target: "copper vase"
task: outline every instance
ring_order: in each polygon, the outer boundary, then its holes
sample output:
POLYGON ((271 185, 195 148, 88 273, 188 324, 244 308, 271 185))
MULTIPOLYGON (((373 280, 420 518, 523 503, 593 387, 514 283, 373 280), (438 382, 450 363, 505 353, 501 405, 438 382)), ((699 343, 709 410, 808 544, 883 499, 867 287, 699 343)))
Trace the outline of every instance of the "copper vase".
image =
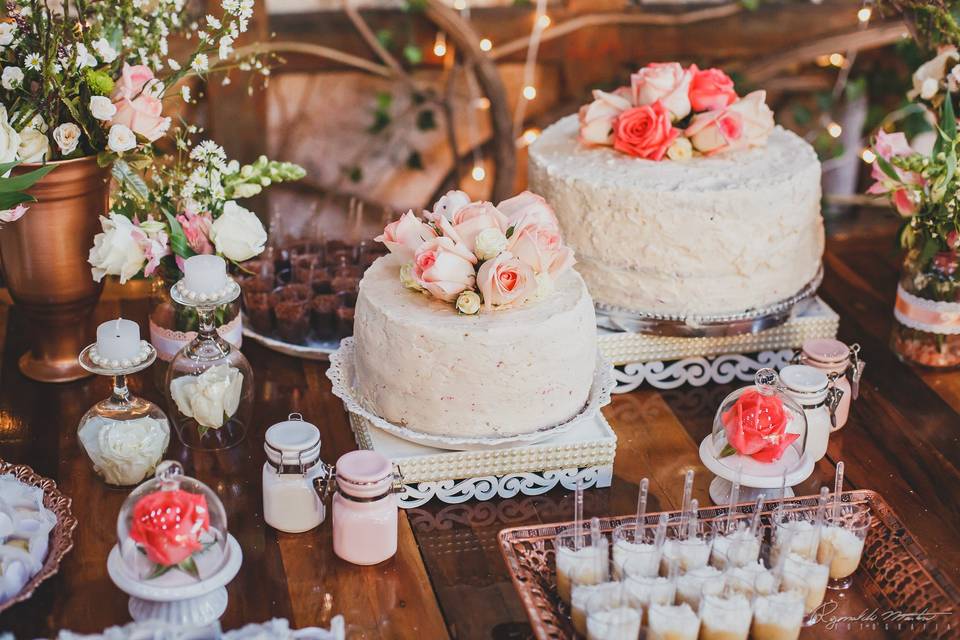
MULTIPOLYGON (((67 382, 91 375, 79 366, 77 357, 81 349, 92 341, 91 317, 102 290, 102 284, 94 281, 87 260, 94 236, 100 229, 99 217, 107 212, 111 171, 98 166, 93 156, 54 163, 57 167, 28 191, 38 200, 28 205, 30 210, 19 220, 4 224, 0 232, 0 258, 7 287, 20 312, 26 317, 30 339, 30 350, 19 359, 20 371, 28 377, 43 382, 67 382)), ((27 172, 39 166, 25 164, 14 169, 14 174, 27 172)))

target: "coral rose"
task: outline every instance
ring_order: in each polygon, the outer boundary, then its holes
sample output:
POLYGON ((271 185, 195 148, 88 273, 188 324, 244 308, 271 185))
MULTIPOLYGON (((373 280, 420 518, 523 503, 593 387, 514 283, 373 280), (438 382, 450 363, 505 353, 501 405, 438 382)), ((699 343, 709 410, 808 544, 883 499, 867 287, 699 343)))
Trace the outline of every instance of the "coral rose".
POLYGON ((779 460, 786 448, 799 438, 799 434, 786 432, 789 418, 782 401, 774 395, 766 395, 755 389, 751 389, 742 394, 731 408, 721 416, 729 445, 739 454, 751 457, 760 462, 774 462, 779 460))
POLYGON ((703 111, 723 109, 737 100, 737 95, 734 89, 734 84, 730 77, 721 70, 715 68, 700 70, 695 65, 691 65, 692 79, 690 84, 689 95, 691 106, 694 111, 703 111))
POLYGON ((655 103, 629 109, 618 116, 614 124, 614 149, 641 158, 659 161, 681 132, 672 126, 669 112, 659 101, 655 103))
POLYGON ((205 496, 177 489, 156 491, 141 498, 134 506, 129 536, 141 546, 151 562, 166 567, 179 564, 203 548, 199 535, 210 528, 209 516, 205 496))

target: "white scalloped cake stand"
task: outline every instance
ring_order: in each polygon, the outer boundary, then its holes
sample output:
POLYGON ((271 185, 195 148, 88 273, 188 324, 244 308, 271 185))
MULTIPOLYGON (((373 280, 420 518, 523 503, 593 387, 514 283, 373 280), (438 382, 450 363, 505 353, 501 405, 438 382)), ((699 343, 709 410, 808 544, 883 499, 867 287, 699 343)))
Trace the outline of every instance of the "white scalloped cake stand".
POLYGON ((614 374, 616 385, 612 393, 627 393, 643 385, 661 389, 673 389, 684 385, 703 386, 712 383, 728 383, 735 380, 752 381, 757 370, 766 367, 779 369, 788 364, 794 353, 806 340, 816 338, 835 338, 839 324, 839 315, 819 298, 815 297, 798 305, 784 324, 752 334, 708 337, 673 337, 600 329, 598 343, 601 352, 615 365, 614 374))
MULTIPOLYGON (((740 458, 745 461, 740 474, 739 502, 754 502, 762 493, 767 500, 791 497, 795 495, 792 487, 806 480, 813 473, 814 463, 806 453, 797 454, 793 447, 787 449, 780 461, 773 463, 761 463, 745 458, 740 458), (785 489, 781 497, 781 488, 785 483, 785 489)), ((714 504, 719 506, 729 504, 732 484, 737 474, 731 465, 718 459, 714 453, 712 437, 708 435, 700 444, 699 453, 701 460, 708 469, 716 475, 709 487, 709 494, 714 504)))
POLYGON ((228 534, 224 562, 222 568, 212 576, 187 585, 160 587, 139 579, 130 573, 121 557, 119 545, 113 547, 108 557, 107 567, 109 576, 116 586, 131 596, 127 606, 133 621, 157 620, 172 624, 200 626, 206 626, 218 620, 226 609, 228 598, 225 586, 235 577, 242 563, 242 551, 238 542, 232 535, 228 534))

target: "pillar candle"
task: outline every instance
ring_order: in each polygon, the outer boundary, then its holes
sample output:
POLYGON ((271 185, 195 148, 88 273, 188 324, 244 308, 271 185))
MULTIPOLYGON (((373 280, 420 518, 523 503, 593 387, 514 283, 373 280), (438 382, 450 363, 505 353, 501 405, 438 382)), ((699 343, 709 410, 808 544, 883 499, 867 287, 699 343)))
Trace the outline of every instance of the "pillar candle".
POLYGON ((199 255, 188 258, 184 263, 185 285, 187 290, 201 294, 213 294, 223 290, 227 283, 226 274, 226 263, 223 258, 213 255, 199 255))
POLYGON ((97 330, 97 352, 102 359, 122 361, 135 359, 138 354, 140 346, 140 329, 138 323, 125 319, 120 318, 102 323, 97 330))

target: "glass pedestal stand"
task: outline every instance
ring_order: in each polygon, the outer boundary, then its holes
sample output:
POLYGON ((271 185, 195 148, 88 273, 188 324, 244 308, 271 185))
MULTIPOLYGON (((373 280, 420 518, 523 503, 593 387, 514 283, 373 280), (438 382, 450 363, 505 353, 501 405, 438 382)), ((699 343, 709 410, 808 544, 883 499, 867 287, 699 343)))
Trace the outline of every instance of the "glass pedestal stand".
POLYGON ((169 410, 181 441, 189 448, 204 450, 222 450, 238 445, 243 439, 250 424, 253 398, 253 373, 250 364, 238 349, 219 335, 215 325, 215 310, 222 305, 232 302, 240 295, 240 286, 228 277, 227 283, 222 291, 208 295, 186 290, 183 279, 171 288, 171 298, 179 304, 195 309, 198 317, 198 334, 170 361, 164 386, 169 410))
POLYGON ((167 449, 170 437, 169 421, 163 411, 153 403, 132 395, 127 386, 126 376, 149 368, 156 359, 156 351, 147 341, 141 341, 139 352, 135 358, 121 362, 106 360, 100 357, 95 344, 91 344, 81 352, 78 359, 81 367, 92 374, 113 377, 113 394, 87 411, 78 425, 78 437, 81 447, 90 459, 97 474, 108 484, 120 487, 135 485, 151 475, 167 449))

